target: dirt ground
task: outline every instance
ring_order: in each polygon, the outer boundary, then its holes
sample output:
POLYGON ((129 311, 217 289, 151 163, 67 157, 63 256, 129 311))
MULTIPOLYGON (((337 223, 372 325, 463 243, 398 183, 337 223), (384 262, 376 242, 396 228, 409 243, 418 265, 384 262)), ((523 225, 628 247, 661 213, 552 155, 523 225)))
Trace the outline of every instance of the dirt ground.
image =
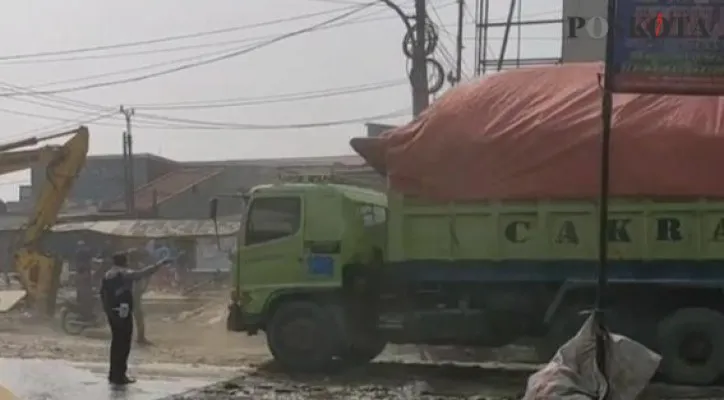
MULTIPOLYGON (((180 400, 199 398, 224 400, 277 398, 298 399, 471 399, 503 400, 521 398, 528 377, 537 366, 526 362, 534 358, 529 349, 514 347, 501 350, 468 351, 422 348, 415 346, 390 346, 378 361, 368 366, 327 376, 291 375, 280 372, 271 360, 263 337, 227 332, 225 328, 226 296, 220 294, 218 298, 212 296, 206 304, 186 311, 157 311, 147 316, 147 335, 154 345, 145 347, 134 346, 130 363, 144 366, 161 363, 220 366, 238 368, 238 378, 185 396, 173 397, 180 400), (484 359, 497 361, 480 363, 484 359)), ((7 358, 32 358, 59 359, 81 362, 105 362, 108 356, 109 334, 105 328, 92 329, 77 337, 69 336, 60 331, 58 322, 37 321, 23 313, 16 311, 0 315, 0 356, 7 358)), ((724 391, 720 395, 711 398, 724 398, 724 391)), ((658 395, 654 398, 669 397, 658 395)))
MULTIPOLYGON (((265 361, 268 356, 263 338, 230 333, 225 330, 225 304, 220 300, 194 310, 166 315, 155 313, 147 315, 147 335, 153 346, 133 346, 132 357, 134 363, 170 363, 203 364, 229 366, 243 366, 265 361)), ((64 359, 72 361, 106 361, 110 334, 106 327, 89 329, 80 336, 74 337, 61 332, 58 322, 38 321, 21 312, 11 312, 0 316, 0 354, 4 357, 64 359)))
MULTIPOLYGON (((224 366, 239 368, 239 376, 235 381, 209 389, 227 393, 220 398, 259 398, 287 393, 307 393, 302 397, 288 398, 404 398, 415 393, 437 392, 460 395, 464 391, 464 398, 483 391, 466 383, 470 375, 495 377, 494 382, 486 384, 485 394, 496 393, 495 399, 509 398, 522 389, 528 372, 501 373, 494 367, 487 369, 421 365, 419 361, 451 356, 444 351, 439 354, 421 350, 414 346, 389 348, 379 362, 371 366, 333 376, 292 376, 279 372, 271 360, 263 337, 227 332, 225 328, 226 306, 226 292, 216 298, 211 295, 207 304, 185 311, 174 310, 167 313, 156 311, 147 315, 147 335, 153 346, 134 346, 131 355, 131 363, 145 365, 159 363, 224 366), (233 392, 242 397, 231 397, 233 392)), ((38 321, 19 310, 0 315, 0 356, 7 358, 31 358, 60 359, 79 362, 105 362, 108 356, 109 333, 105 327, 87 330, 82 336, 70 336, 62 332, 57 321, 38 321)), ((215 398, 216 394, 204 392, 203 398, 215 398)), ((463 357, 480 356, 460 353, 463 357)))

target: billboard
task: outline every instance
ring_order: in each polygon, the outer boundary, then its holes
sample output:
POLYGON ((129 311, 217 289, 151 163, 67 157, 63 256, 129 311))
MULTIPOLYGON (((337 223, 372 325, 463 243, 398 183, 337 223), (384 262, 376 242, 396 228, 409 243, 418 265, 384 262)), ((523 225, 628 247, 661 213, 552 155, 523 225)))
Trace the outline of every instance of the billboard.
POLYGON ((724 24, 724 0, 710 0, 699 2, 688 0, 618 0, 616 12, 617 28, 612 62, 613 74, 613 90, 617 92, 724 96, 724 35, 721 28, 724 24))
POLYGON ((581 62, 604 61, 608 24, 606 19, 608 0, 563 0, 562 20, 562 62, 581 62))

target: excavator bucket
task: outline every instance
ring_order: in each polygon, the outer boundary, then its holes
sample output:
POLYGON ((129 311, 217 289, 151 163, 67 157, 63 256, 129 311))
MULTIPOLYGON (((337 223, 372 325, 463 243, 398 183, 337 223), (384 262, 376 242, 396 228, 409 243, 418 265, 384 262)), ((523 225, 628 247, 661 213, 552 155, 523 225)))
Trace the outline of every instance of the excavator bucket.
POLYGON ((31 303, 44 314, 53 315, 55 307, 61 269, 59 260, 52 256, 43 253, 40 244, 45 233, 56 223, 60 211, 79 173, 85 164, 89 143, 89 133, 86 127, 82 126, 76 130, 53 136, 74 134, 63 146, 53 149, 53 155, 47 163, 45 181, 36 200, 33 212, 22 234, 19 245, 14 255, 15 268, 31 303))

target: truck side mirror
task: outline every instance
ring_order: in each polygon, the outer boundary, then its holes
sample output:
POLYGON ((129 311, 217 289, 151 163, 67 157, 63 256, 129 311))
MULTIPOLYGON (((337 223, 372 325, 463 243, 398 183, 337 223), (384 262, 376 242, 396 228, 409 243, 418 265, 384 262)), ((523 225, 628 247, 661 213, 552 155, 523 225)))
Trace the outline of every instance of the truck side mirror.
POLYGON ((213 198, 210 200, 209 207, 209 218, 213 220, 217 220, 218 206, 218 198, 213 198))

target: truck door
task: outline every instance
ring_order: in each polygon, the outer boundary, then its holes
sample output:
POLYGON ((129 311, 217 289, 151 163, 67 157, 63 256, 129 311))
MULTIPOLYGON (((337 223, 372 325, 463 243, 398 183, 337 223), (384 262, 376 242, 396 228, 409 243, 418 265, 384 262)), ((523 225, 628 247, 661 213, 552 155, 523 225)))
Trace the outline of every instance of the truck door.
POLYGON ((303 256, 303 204, 301 196, 289 195, 260 195, 252 199, 244 226, 243 247, 240 251, 239 282, 244 287, 251 281, 256 285, 265 286, 267 282, 276 286, 295 283, 304 279, 303 256))

